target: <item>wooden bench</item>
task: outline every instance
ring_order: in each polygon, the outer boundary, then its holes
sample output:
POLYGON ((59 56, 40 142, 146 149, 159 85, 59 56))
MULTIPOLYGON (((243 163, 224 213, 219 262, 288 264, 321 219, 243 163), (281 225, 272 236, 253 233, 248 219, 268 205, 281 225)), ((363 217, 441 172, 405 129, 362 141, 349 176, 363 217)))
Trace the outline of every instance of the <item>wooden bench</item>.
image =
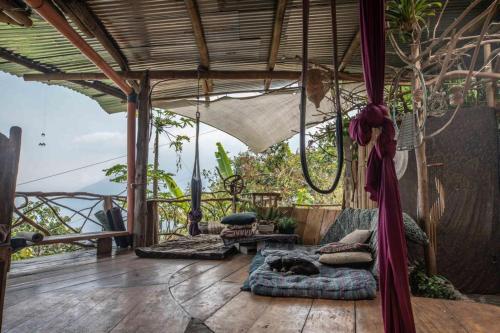
POLYGON ((101 232, 96 232, 76 234, 71 234, 57 235, 45 236, 43 240, 35 243, 31 242, 29 246, 36 246, 54 244, 68 243, 72 243, 77 241, 88 240, 97 240, 97 256, 107 256, 111 254, 112 250, 112 241, 113 237, 127 236, 130 234, 126 231, 103 231, 101 232))

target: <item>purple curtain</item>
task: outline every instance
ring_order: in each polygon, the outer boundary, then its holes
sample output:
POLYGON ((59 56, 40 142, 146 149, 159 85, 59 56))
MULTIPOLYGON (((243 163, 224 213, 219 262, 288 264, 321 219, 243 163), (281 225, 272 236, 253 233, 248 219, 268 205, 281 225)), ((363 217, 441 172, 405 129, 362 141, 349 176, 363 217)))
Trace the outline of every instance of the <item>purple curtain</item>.
POLYGON ((407 262, 407 248, 404 234, 402 212, 399 190, 393 160, 396 151, 395 130, 383 101, 385 50, 385 24, 384 13, 385 7, 384 0, 360 0, 360 21, 362 58, 365 82, 369 103, 356 118, 351 121, 349 128, 350 136, 361 145, 369 144, 373 127, 381 128, 381 133, 378 137, 376 143, 369 156, 367 169, 365 190, 370 193, 370 198, 379 204, 378 241, 379 269, 380 273, 379 286, 382 303, 382 310, 385 332, 389 333, 415 333, 415 328, 411 305, 408 281, 407 262))

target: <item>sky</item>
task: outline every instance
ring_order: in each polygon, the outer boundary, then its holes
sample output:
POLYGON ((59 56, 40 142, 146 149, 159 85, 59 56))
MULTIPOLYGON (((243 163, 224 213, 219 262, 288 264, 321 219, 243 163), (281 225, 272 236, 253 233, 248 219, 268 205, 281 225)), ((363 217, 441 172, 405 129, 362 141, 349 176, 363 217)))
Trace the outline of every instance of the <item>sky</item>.
MULTIPOLYGON (((108 114, 102 110, 98 104, 90 98, 64 87, 52 86, 36 82, 25 82, 20 78, 0 72, 0 97, 3 102, 0 112, 0 132, 8 135, 11 126, 20 126, 23 131, 17 191, 86 191, 105 194, 116 194, 125 189, 125 184, 112 184, 106 178, 102 170, 118 163, 126 163, 126 144, 126 113, 108 114), (114 158, 118 159, 58 176, 34 182, 32 180, 114 158), (46 146, 39 146, 39 142, 45 142, 46 146), (45 137, 40 136, 43 131, 45 137)), ((217 165, 214 153, 216 149, 216 142, 222 142, 229 155, 233 156, 248 149, 245 145, 230 135, 203 124, 200 128, 200 159, 202 168, 211 170, 217 165)), ((186 144, 181 155, 182 169, 176 170, 176 156, 172 148, 168 147, 167 137, 162 137, 159 143, 165 145, 160 148, 160 168, 176 174, 175 179, 184 189, 190 180, 194 156, 194 140, 186 144)), ((194 128, 174 130, 173 133, 194 136, 194 128)), ((149 157, 152 160, 152 149, 149 157)), ((150 144, 152 148, 153 139, 150 144)))

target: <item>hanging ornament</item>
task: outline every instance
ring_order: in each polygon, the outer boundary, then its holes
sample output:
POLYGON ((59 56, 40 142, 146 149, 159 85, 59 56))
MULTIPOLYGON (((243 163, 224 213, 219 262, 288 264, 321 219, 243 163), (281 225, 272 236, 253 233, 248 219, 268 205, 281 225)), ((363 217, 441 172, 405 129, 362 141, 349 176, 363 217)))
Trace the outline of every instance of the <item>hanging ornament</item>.
POLYGON ((450 104, 451 106, 455 106, 462 105, 464 102, 463 87, 461 86, 454 86, 450 88, 450 92, 449 96, 450 104))
POLYGON ((443 116, 447 111, 448 109, 448 103, 447 101, 445 92, 439 91, 435 91, 430 94, 427 104, 428 106, 428 112, 430 116, 439 117, 443 116))
POLYGON ((322 100, 323 100, 330 86, 324 83, 325 79, 325 73, 321 70, 317 68, 307 70, 307 76, 308 74, 306 86, 308 100, 314 103, 315 107, 318 109, 322 100))

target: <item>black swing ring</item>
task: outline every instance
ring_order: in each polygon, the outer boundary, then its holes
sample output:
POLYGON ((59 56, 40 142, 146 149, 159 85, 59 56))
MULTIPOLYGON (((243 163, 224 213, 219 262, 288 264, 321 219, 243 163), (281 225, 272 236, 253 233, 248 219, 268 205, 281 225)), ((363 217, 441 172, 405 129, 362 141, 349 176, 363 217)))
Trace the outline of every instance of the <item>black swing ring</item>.
POLYGON ((340 91, 338 79, 338 59, 337 33, 336 10, 336 0, 331 1, 332 30, 333 40, 333 59, 334 81, 336 109, 336 132, 337 154, 339 163, 334 180, 330 188, 324 189, 317 187, 313 182, 310 176, 309 171, 306 153, 306 90, 308 62, 308 34, 309 12, 309 0, 303 0, 303 43, 302 66, 302 77, 300 107, 300 155, 301 165, 304 177, 308 185, 315 191, 322 194, 330 194, 337 188, 342 172, 344 155, 343 148, 342 118, 340 102, 340 91))

